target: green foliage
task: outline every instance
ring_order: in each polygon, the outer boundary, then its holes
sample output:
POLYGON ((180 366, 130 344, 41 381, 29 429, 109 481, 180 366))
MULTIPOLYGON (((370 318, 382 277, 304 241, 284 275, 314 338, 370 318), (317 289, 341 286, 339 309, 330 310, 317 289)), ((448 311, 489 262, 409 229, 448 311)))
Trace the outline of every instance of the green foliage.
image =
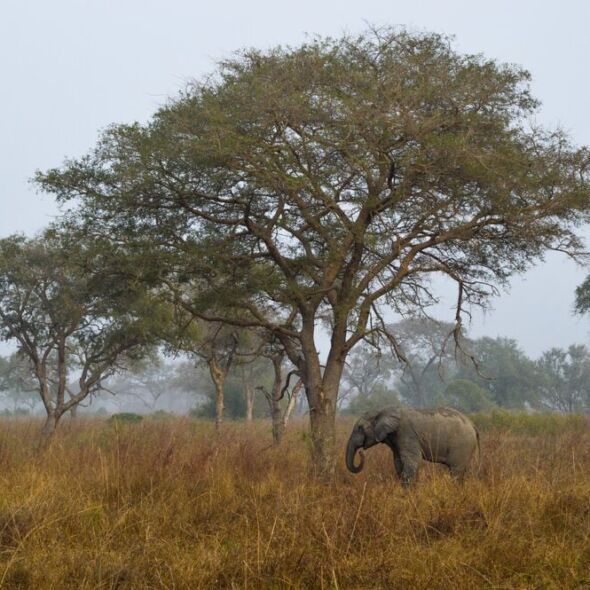
POLYGON ((111 415, 107 422, 110 424, 121 423, 137 423, 143 421, 143 416, 135 413, 129 412, 124 412, 111 415))
MULTIPOLYGON (((240 419, 245 417, 246 413, 246 402, 243 388, 239 382, 232 380, 227 381, 224 390, 224 415, 231 419, 240 419)), ((191 413, 194 417, 199 417, 211 419, 215 418, 215 394, 214 390, 211 386, 207 392, 207 400, 202 404, 196 407, 191 413)))
MULTIPOLYGON (((307 314, 306 331, 320 318, 349 334, 348 349, 366 334, 376 301, 385 301, 402 314, 418 312, 437 300, 428 287, 433 271, 449 276, 461 288, 461 305, 483 303, 512 273, 523 271, 553 246, 576 254, 581 247, 572 222, 587 218, 589 205, 588 150, 574 148, 565 134, 528 125, 539 104, 530 94, 528 71, 476 55, 461 55, 446 36, 387 28, 339 38, 315 38, 301 46, 244 51, 221 63, 216 74, 198 81, 159 110, 148 123, 110 126, 89 156, 37 175, 38 185, 62 201, 80 203, 73 216, 82 227, 150 254, 154 262, 150 274, 165 279, 165 286, 196 313, 249 326, 268 327, 289 343, 292 362, 302 351, 300 336, 290 329, 307 314)), ((317 352, 306 347, 307 362, 317 362, 317 352)), ((343 335, 334 345, 344 349, 343 335)))
POLYGON ((588 417, 577 414, 537 413, 530 414, 522 412, 512 412, 504 410, 495 410, 491 412, 472 414, 471 417, 478 428, 485 431, 491 431, 510 432, 520 434, 541 436, 550 434, 557 435, 567 432, 587 432, 590 425, 588 417))
POLYGON ((586 277, 583 283, 576 288, 575 295, 575 309, 577 313, 582 314, 587 314, 590 310, 590 275, 586 277))
POLYGON ((400 402, 396 392, 382 385, 373 388, 369 394, 361 394, 353 398, 349 405, 341 412, 344 414, 357 416, 369 411, 392 405, 398 405, 400 402))
POLYGON ((545 352, 537 362, 537 366, 540 376, 539 386, 543 403, 546 407, 566 412, 578 412, 590 409, 590 352, 585 345, 572 345, 566 350, 553 348, 545 352))
POLYGON ((457 374, 457 378, 471 380, 488 392, 489 399, 495 404, 501 407, 516 409, 523 408, 527 403, 532 406, 537 406, 539 402, 539 376, 535 363, 526 356, 515 340, 507 338, 497 338, 483 337, 473 342, 473 353, 480 368, 477 372, 473 366, 467 365, 461 368, 457 374))
POLYGON ((17 345, 21 360, 26 359, 30 381, 34 381, 48 415, 54 416, 55 421, 90 395, 99 391, 103 380, 122 364, 143 355, 147 346, 153 343, 164 312, 142 283, 135 281, 140 264, 136 259, 132 265, 122 253, 124 248, 110 244, 106 246, 100 239, 88 240, 86 234, 68 226, 51 228, 38 238, 30 239, 16 235, 0 240, 0 339, 14 341, 17 345), (74 368, 77 372, 75 389, 68 387, 68 375, 74 368))
POLYGON ((449 383, 444 392, 443 403, 451 406, 466 412, 478 412, 490 410, 494 405, 489 396, 487 391, 475 383, 471 381, 463 379, 456 379, 449 383))

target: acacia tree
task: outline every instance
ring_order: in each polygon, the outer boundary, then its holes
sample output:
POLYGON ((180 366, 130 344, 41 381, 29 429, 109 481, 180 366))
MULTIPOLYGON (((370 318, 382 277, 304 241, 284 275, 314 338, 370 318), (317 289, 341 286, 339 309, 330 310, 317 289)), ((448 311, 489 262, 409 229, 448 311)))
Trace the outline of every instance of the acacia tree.
POLYGON ((549 408, 564 412, 586 411, 590 406, 590 352, 585 345, 571 345, 567 350, 553 348, 543 353, 536 364, 540 372, 539 381, 542 403, 549 408))
POLYGON ((387 333, 390 337, 399 361, 395 367, 395 372, 399 378, 402 396, 418 407, 424 407, 430 405, 435 401, 437 392, 441 392, 444 388, 445 379, 451 376, 459 367, 467 365, 473 368, 469 341, 456 325, 448 322, 442 322, 426 317, 416 317, 405 319, 388 327, 387 333))
POLYGON ((364 407, 371 397, 376 398, 382 401, 383 397, 390 397, 392 401, 397 401, 397 396, 388 388, 388 382, 391 378, 395 363, 394 358, 380 350, 365 344, 356 347, 348 357, 343 373, 342 382, 343 390, 339 397, 339 404, 342 408, 343 401, 353 408, 364 407))
POLYGON ((27 409, 32 411, 39 402, 38 388, 34 373, 32 370, 30 362, 24 355, 17 353, 13 353, 7 358, 0 357, 0 392, 5 393, 12 403, 14 413, 18 410, 21 404, 25 405, 27 409))
POLYGON ((253 366, 253 364, 243 365, 240 366, 240 371, 241 379, 244 390, 244 394, 246 405, 246 422, 252 422, 253 418, 255 386, 254 381, 258 367, 253 366))
POLYGON ((472 349, 478 361, 480 369, 479 374, 472 366, 466 365, 460 366, 455 378, 462 379, 469 379, 487 391, 490 399, 500 407, 511 408, 523 408, 527 405, 534 406, 538 404, 539 380, 538 369, 533 361, 529 359, 515 340, 503 337, 492 338, 488 337, 482 337, 472 342, 472 349))
POLYGON ((119 374, 108 381, 104 388, 119 397, 123 396, 135 398, 151 411, 155 410, 171 391, 178 390, 177 383, 177 367, 171 364, 166 363, 156 347, 143 357, 129 365, 124 373, 119 374))
POLYGON ((217 74, 195 84, 156 113, 147 124, 118 125, 105 132, 93 153, 36 177, 42 188, 81 206, 74 214, 91 229, 128 239, 149 236, 150 247, 191 253, 182 272, 174 268, 174 277, 207 285, 214 307, 194 309, 204 319, 265 328, 280 339, 289 358, 301 375, 309 404, 313 455, 318 471, 328 475, 334 467, 335 415, 340 379, 349 350, 380 327, 379 310, 384 306, 409 314, 437 300, 428 280, 435 272, 448 276, 457 286, 455 320, 458 330, 467 305, 482 303, 515 272, 523 271, 549 248, 576 254, 581 247, 573 226, 589 213, 589 151, 573 147, 564 133, 527 126, 538 105, 528 89, 529 74, 519 67, 499 64, 480 55, 459 55, 445 36, 384 29, 353 37, 314 40, 299 47, 244 51, 220 64, 217 74), (325 359, 320 358, 315 339, 321 321, 330 329, 330 345, 325 359), (216 313, 221 300, 230 312, 216 313))
POLYGON ((30 362, 39 394, 47 415, 42 434, 45 440, 52 435, 60 419, 66 412, 74 410, 84 399, 100 390, 102 381, 122 366, 126 360, 142 354, 144 345, 151 340, 151 326, 158 314, 143 291, 138 291, 133 283, 125 279, 120 266, 116 274, 110 266, 111 259, 104 252, 82 245, 78 239, 52 231, 38 238, 28 239, 21 236, 14 236, 0 240, 0 338, 17 342, 19 354, 30 362), (76 369, 75 389, 70 382, 71 370, 76 369))
POLYGON ((197 358, 205 362, 215 389, 215 431, 220 432, 223 420, 224 404, 224 389, 225 383, 235 357, 239 342, 235 329, 229 328, 222 322, 199 322, 193 337, 187 337, 186 331, 182 336, 177 348, 186 352, 194 354, 197 358))

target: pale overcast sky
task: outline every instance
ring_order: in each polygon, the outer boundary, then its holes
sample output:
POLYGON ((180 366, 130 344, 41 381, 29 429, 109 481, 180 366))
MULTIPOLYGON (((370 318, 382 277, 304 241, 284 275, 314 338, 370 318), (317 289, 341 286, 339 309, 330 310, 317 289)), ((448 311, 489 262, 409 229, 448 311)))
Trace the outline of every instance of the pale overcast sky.
MULTIPOLYGON (((308 34, 335 35, 362 30, 367 22, 376 25, 394 24, 455 35, 458 49, 523 65, 533 73, 533 92, 543 103, 538 122, 565 127, 578 144, 590 144, 590 85, 587 62, 590 55, 590 0, 500 0, 481 2, 470 0, 365 0, 233 1, 201 2, 185 0, 0 0, 0 72, 3 89, 0 95, 0 236, 38 231, 58 213, 50 197, 37 194, 28 182, 35 170, 59 165, 65 157, 79 157, 94 145, 99 130, 112 122, 145 121, 170 95, 174 95, 189 80, 212 71, 215 61, 244 46, 266 47, 278 44, 300 44, 308 34)), ((547 261, 522 277, 513 278, 511 291, 493 301, 494 311, 473 316, 471 335, 502 335, 516 338, 528 354, 535 356, 548 347, 590 342, 590 319, 572 316, 573 292, 587 272, 560 256, 550 256, 547 261)))

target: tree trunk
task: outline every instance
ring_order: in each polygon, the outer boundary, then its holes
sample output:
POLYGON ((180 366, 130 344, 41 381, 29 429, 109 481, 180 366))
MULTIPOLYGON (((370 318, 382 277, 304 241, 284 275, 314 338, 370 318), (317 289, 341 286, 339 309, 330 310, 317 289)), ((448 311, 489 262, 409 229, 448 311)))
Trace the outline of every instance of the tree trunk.
POLYGON ((281 443, 283 434, 283 423, 280 404, 280 402, 274 395, 271 399, 271 414, 272 422, 273 444, 278 445, 281 443))
POLYGON ((47 446, 54 434, 59 420, 59 416, 56 412, 48 413, 45 423, 41 431, 41 443, 40 445, 42 448, 47 446))
POLYGON ((316 476, 325 481, 331 480, 334 474, 336 458, 335 437, 335 427, 336 405, 340 381, 347 352, 345 345, 346 339, 346 315, 338 312, 338 319, 333 328, 329 353, 323 371, 314 339, 315 319, 313 315, 303 315, 300 340, 302 349, 303 361, 300 365, 301 377, 304 384, 310 415, 310 431, 312 443, 312 459, 316 476))
POLYGON ((254 390, 251 384, 249 383, 245 385, 246 410, 246 418, 247 422, 252 422, 253 418, 254 394, 254 390))
POLYGON ((215 388, 215 428, 217 433, 219 434, 221 429, 221 425, 223 421, 224 401, 224 386, 225 374, 222 368, 221 368, 214 357, 208 361, 210 372, 215 388))
POLYGON ((274 374, 273 386, 269 401, 270 405, 272 424, 273 444, 278 446, 281 442, 283 434, 283 424, 280 400, 283 376, 282 371, 282 366, 284 359, 284 354, 280 354, 275 356, 271 359, 273 364, 274 374))
POLYGON ((303 384, 300 379, 296 384, 293 389, 286 409, 284 413, 282 421, 283 423, 283 431, 286 430, 288 423, 293 412, 297 404, 298 397, 301 390, 303 384))
POLYGON ((217 433, 221 432, 220 431, 223 420, 224 402, 224 394, 223 385, 215 382, 215 390, 216 394, 215 401, 215 428, 217 433))
POLYGON ((321 391, 316 393, 307 391, 310 408, 310 421, 312 445, 312 458, 316 474, 322 479, 328 480, 332 478, 335 468, 336 453, 335 444, 335 412, 336 408, 335 399, 321 391))

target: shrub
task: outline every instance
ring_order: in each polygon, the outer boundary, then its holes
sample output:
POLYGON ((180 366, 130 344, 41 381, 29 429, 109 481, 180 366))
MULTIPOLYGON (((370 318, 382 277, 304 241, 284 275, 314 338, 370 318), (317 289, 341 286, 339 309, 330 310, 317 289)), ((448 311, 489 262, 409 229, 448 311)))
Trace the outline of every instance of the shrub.
POLYGON ((129 412, 121 412, 123 413, 112 414, 108 421, 110 423, 120 422, 125 423, 137 423, 143 420, 143 416, 135 413, 129 412))
POLYGON ((566 432, 581 432, 589 429, 590 423, 588 416, 576 414, 540 413, 529 414, 524 412, 512 412, 504 410, 495 410, 488 413, 480 413, 472 414, 471 417, 478 428, 482 430, 491 430, 501 432, 511 432, 520 434, 535 435, 559 434, 566 432))

